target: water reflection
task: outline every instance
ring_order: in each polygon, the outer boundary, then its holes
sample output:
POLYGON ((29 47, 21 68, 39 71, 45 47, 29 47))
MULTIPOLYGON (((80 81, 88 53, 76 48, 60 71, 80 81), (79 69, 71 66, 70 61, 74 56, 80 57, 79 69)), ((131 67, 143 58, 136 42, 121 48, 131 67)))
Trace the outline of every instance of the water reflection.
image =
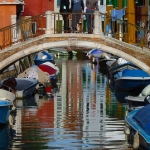
POLYGON ((11 149, 15 148, 18 149, 63 149, 67 150, 78 149, 128 149, 128 146, 126 142, 125 135, 123 131, 126 106, 116 100, 114 93, 111 92, 107 84, 107 77, 98 72, 98 66, 93 67, 89 66, 88 61, 70 60, 61 58, 55 61, 60 69, 60 79, 58 83, 59 90, 54 93, 54 97, 43 97, 40 99, 39 95, 35 95, 35 97, 29 98, 21 101, 18 100, 17 114, 15 120, 15 124, 13 128, 16 131, 15 136, 13 136, 11 149))

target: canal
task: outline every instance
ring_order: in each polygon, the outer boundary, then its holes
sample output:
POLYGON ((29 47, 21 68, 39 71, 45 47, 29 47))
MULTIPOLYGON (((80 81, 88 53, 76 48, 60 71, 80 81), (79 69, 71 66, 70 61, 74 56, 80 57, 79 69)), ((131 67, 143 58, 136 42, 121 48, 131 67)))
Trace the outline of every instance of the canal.
POLYGON ((14 125, 10 126, 9 124, 2 128, 0 134, 0 149, 25 150, 44 150, 53 149, 76 150, 83 149, 94 150, 98 149, 105 150, 112 149, 127 150, 131 149, 127 143, 125 135, 123 131, 124 127, 124 119, 127 107, 128 108, 127 104, 124 104, 117 100, 114 93, 109 87, 107 83, 107 77, 100 72, 98 66, 94 66, 90 64, 89 60, 79 60, 74 57, 71 61, 66 57, 60 57, 56 59, 56 63, 60 70, 60 74, 57 86, 53 91, 53 97, 43 97, 37 94, 33 97, 27 99, 21 100, 17 100, 17 106, 16 114, 14 114, 14 125))

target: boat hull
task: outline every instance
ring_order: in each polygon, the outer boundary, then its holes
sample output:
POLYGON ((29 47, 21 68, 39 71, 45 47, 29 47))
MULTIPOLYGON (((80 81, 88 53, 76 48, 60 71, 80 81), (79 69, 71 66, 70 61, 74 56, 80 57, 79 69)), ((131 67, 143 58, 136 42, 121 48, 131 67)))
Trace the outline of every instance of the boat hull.
POLYGON ((129 93, 130 95, 134 96, 138 96, 145 87, 150 84, 150 77, 121 77, 115 80, 115 88, 121 90, 122 90, 129 93))
POLYGON ((137 69, 138 69, 138 67, 131 63, 125 63, 118 66, 115 66, 108 69, 108 74, 107 74, 109 78, 113 81, 117 80, 116 79, 121 77, 122 75, 122 71, 126 69, 131 69, 129 70, 134 69, 132 70, 137 69))
POLYGON ((38 83, 37 80, 25 78, 16 78, 17 83, 16 90, 16 98, 24 98, 32 96, 36 90, 36 87, 38 83))
POLYGON ((11 101, 5 100, 0 100, 0 124, 6 124, 7 123, 9 119, 9 115, 11 110, 11 108, 13 104, 11 101))

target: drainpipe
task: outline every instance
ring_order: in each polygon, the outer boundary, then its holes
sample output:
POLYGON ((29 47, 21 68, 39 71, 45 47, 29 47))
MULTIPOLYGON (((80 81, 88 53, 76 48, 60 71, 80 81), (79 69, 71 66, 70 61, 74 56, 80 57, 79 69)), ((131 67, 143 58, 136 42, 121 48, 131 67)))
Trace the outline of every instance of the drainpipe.
POLYGON ((45 34, 52 34, 52 12, 50 11, 46 11, 45 15, 46 13, 46 27, 45 34))

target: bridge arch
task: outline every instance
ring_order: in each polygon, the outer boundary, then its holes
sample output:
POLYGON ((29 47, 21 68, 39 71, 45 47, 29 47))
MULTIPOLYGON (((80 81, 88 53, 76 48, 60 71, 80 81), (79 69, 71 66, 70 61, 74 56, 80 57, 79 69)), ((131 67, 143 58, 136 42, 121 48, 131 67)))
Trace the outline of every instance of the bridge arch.
MULTIPOLYGON (((10 64, 11 64, 22 58, 34 53, 47 49, 61 47, 66 47, 70 46, 72 48, 77 48, 79 47, 84 49, 87 48, 91 49, 96 48, 100 49, 115 55, 123 58, 131 62, 147 72, 150 73, 150 69, 148 65, 142 61, 138 59, 134 56, 123 51, 122 51, 121 47, 113 47, 106 45, 106 43, 99 42, 95 40, 90 39, 92 40, 86 39, 88 40, 83 40, 82 37, 80 39, 77 37, 74 36, 69 38, 65 38, 59 37, 61 38, 56 38, 56 40, 52 40, 50 37, 50 41, 46 40, 43 41, 45 42, 35 43, 33 40, 33 44, 31 41, 29 47, 23 47, 20 51, 16 52, 5 59, 1 61, 0 66, 0 70, 1 70, 10 64)), ((28 42, 25 44, 29 44, 28 42)))

